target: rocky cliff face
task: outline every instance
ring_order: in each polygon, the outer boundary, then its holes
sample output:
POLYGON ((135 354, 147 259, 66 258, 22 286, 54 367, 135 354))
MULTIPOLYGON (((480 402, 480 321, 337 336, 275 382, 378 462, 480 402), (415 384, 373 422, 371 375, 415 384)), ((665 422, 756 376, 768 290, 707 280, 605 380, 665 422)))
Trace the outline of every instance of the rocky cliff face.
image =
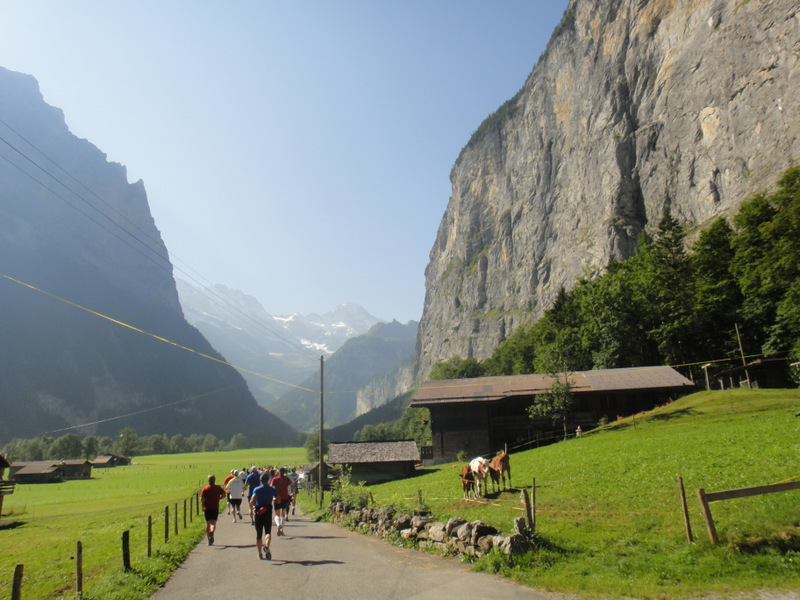
POLYGON ((426 268, 426 296, 417 344, 417 379, 425 379, 433 363, 453 356, 485 358, 520 324, 542 315, 562 286, 569 289, 577 278, 601 273, 609 260, 631 257, 639 234, 655 225, 668 205, 674 216, 695 230, 719 215, 730 214, 750 194, 771 187, 781 172, 800 160, 800 95, 800 14, 793 0, 736 2, 724 0, 572 0, 547 49, 518 94, 481 125, 459 156, 451 173, 452 193, 426 268))

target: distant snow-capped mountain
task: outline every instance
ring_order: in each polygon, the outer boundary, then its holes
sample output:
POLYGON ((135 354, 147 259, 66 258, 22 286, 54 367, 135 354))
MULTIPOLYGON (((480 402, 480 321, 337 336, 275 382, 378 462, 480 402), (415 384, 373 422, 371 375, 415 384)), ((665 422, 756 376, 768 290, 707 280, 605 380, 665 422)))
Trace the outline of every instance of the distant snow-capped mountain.
POLYGON ((348 340, 365 333, 374 325, 383 321, 371 315, 361 306, 351 303, 343 304, 324 314, 274 316, 267 312, 257 299, 242 292, 219 284, 202 289, 176 277, 178 293, 186 320, 198 329, 225 358, 241 371, 258 403, 266 407, 274 404, 277 398, 305 380, 318 369, 320 355, 330 356, 348 340))

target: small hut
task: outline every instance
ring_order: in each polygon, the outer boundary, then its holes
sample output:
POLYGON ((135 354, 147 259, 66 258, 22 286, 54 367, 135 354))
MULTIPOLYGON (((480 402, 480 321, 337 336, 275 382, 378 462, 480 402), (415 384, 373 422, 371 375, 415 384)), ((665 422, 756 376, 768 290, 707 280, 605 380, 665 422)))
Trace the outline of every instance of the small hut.
POLYGON ((376 442, 358 442, 330 443, 328 458, 330 463, 345 465, 350 469, 350 477, 352 482, 357 483, 363 481, 369 484, 405 478, 414 474, 416 464, 420 463, 420 453, 415 440, 406 440, 402 441, 376 442))

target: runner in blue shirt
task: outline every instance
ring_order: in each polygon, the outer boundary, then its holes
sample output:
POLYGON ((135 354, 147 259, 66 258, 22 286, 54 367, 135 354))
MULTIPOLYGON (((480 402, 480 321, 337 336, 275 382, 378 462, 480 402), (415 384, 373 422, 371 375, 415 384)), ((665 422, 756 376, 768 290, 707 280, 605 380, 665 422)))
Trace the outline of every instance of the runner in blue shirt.
POLYGON ((249 512, 252 526, 255 523, 253 510, 250 501, 255 489, 260 486, 260 475, 255 465, 254 465, 245 480, 247 487, 247 492, 248 506, 251 506, 249 512))
POLYGON ((250 501, 251 513, 255 513, 256 542, 259 558, 262 559, 262 545, 264 548, 264 553, 263 557, 268 561, 272 558, 270 549, 273 507, 273 502, 277 497, 277 490, 269 484, 269 474, 265 473, 261 475, 260 480, 262 484, 254 489, 250 501), (262 532, 265 536, 262 544, 262 532))

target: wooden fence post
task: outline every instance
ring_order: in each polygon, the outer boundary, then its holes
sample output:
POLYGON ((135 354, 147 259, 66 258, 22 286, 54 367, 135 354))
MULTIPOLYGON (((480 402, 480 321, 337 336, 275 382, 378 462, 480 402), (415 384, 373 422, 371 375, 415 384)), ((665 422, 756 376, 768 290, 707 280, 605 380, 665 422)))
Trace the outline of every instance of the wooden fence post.
POLYGON ((193 521, 193 505, 194 499, 193 501, 194 496, 190 496, 189 499, 189 522, 192 523, 193 521))
POLYGON ((152 555, 152 516, 148 514, 147 544, 147 555, 149 559, 152 555))
POLYGON ((169 508, 167 505, 164 510, 164 519, 165 523, 164 528, 164 538, 165 544, 169 539, 169 508))
POLYGON ((536 529, 536 481, 535 476, 532 481, 532 517, 531 529, 534 533, 536 529))
POLYGON ((183 502, 183 526, 185 530, 187 527, 187 506, 186 499, 184 499, 183 502))
POLYGON ((178 533, 178 505, 176 502, 174 505, 174 533, 177 537, 178 533))
POLYGON ((709 536, 712 544, 717 544, 719 540, 713 519, 706 496, 705 491, 702 487, 697 490, 698 499, 701 505, 709 536))
POLYGON ((533 524, 531 508, 528 490, 524 488, 521 493, 522 496, 521 501, 525 508, 526 518, 526 523, 528 528, 531 528, 533 524))
POLYGON ((131 531, 127 530, 122 533, 122 555, 124 571, 127 572, 131 570, 129 540, 130 532, 131 531))
POLYGON ((685 492, 684 484, 681 476, 678 476, 677 479, 679 483, 679 488, 682 505, 682 509, 687 537, 689 543, 693 543, 693 538, 690 521, 688 509, 685 492))
POLYGON ((79 540, 76 545, 76 590, 78 599, 82 598, 83 586, 83 576, 82 553, 82 542, 79 540))
POLYGON ((12 587, 12 591, 11 600, 21 600, 21 591, 24 566, 23 564, 17 564, 15 568, 13 582, 12 587))

